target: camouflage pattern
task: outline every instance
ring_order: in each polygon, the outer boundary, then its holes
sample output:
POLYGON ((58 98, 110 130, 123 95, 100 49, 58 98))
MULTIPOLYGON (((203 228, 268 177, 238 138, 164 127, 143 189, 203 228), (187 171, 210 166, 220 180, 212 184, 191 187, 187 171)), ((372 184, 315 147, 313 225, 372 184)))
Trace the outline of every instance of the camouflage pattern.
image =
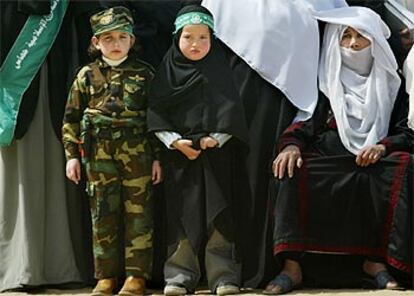
POLYGON ((118 261, 119 247, 123 242, 125 249, 125 263, 127 275, 149 277, 152 259, 152 228, 151 171, 153 159, 159 159, 160 145, 154 137, 147 134, 146 118, 147 96, 153 74, 150 66, 133 58, 129 58, 118 67, 110 67, 100 59, 82 68, 78 74, 71 88, 66 107, 62 131, 62 138, 67 159, 81 158, 80 145, 89 152, 82 154, 88 180, 87 189, 90 199, 93 229, 93 244, 95 263, 95 275, 98 279, 112 277, 118 275, 118 261), (120 223, 120 215, 124 216, 125 238, 118 238, 120 223))
POLYGON ((100 140, 93 144, 93 148, 90 160, 86 165, 86 172, 88 179, 87 191, 90 197, 90 201, 93 229, 93 246, 95 266, 95 277, 99 279, 119 276, 119 247, 124 240, 125 254, 125 271, 127 276, 135 276, 149 278, 152 264, 152 249, 153 225, 151 191, 151 178, 152 158, 145 152, 150 149, 148 140, 144 138, 134 138, 134 139, 100 140), (123 217, 125 230, 125 236, 123 241, 119 236, 119 217, 123 217))
MULTIPOLYGON (((146 121, 147 99, 150 83, 154 74, 150 66, 133 58, 129 58, 117 67, 111 67, 100 59, 82 68, 79 72, 71 88, 66 106, 62 130, 63 142, 67 160, 74 158, 80 158, 80 151, 81 135, 95 130, 102 131, 109 128, 117 138, 117 131, 128 129, 135 129, 142 134, 146 132, 147 128, 146 121)), ((160 147, 155 137, 150 137, 151 149, 156 159, 160 147)))
POLYGON ((101 34, 105 32, 114 31, 124 31, 132 35, 133 35, 133 25, 134 23, 131 12, 126 8, 122 6, 117 6, 105 10, 95 14, 90 18, 90 22, 93 33, 96 36, 101 34))

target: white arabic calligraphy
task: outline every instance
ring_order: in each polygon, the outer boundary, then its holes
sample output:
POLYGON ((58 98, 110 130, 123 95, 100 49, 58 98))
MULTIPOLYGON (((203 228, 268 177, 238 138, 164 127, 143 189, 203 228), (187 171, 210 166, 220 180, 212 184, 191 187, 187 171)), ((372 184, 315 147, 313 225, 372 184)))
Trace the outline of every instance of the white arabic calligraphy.
POLYGON ((56 9, 57 5, 61 0, 54 0, 51 6, 51 10, 50 14, 44 16, 39 20, 38 27, 35 29, 33 31, 31 40, 29 42, 25 42, 26 46, 26 47, 22 49, 18 55, 16 57, 17 59, 15 63, 15 69, 20 70, 23 62, 27 57, 30 53, 30 49, 36 46, 37 42, 39 38, 47 27, 49 23, 53 20, 54 16, 54 10, 56 9))

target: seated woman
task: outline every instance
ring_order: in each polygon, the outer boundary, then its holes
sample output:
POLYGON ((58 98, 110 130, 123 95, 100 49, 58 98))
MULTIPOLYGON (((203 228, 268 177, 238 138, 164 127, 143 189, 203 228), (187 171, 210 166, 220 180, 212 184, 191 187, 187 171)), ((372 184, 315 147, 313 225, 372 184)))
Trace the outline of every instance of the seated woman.
POLYGON ((400 83, 400 79, 397 73, 397 64, 386 39, 390 31, 377 14, 368 8, 348 7, 317 14, 318 18, 327 23, 321 57, 319 77, 321 90, 327 98, 321 98, 313 117, 307 121, 294 123, 282 134, 277 147, 279 153, 273 163, 273 174, 279 181, 274 213, 273 254, 284 260, 282 271, 266 287, 264 294, 284 294, 302 283, 300 260, 301 253, 310 252, 364 256, 363 271, 374 278, 377 288, 394 289, 400 287, 387 271, 387 264, 407 273, 411 272, 412 264, 412 185, 413 157, 409 153, 413 147, 413 133, 406 125, 407 105, 397 99, 400 83))

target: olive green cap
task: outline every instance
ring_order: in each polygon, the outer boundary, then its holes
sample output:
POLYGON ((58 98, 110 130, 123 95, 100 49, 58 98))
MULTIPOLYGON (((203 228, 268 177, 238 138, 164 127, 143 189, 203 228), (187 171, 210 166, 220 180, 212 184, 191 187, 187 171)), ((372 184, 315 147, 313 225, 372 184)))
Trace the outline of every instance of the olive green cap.
POLYGON ((96 36, 106 32, 115 31, 123 31, 128 33, 133 36, 133 27, 134 21, 131 12, 126 8, 122 6, 117 6, 105 10, 95 14, 90 18, 90 22, 91 26, 94 36, 96 36))

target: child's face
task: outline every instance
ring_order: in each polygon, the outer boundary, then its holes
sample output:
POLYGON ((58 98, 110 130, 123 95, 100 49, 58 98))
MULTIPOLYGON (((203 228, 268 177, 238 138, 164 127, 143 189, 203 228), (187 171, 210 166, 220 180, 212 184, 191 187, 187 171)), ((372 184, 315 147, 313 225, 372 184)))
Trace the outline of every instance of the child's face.
POLYGON ((106 32, 96 37, 92 37, 92 42, 97 49, 101 50, 103 56, 113 60, 119 60, 125 57, 134 43, 135 39, 134 37, 127 33, 122 31, 113 31, 109 32, 106 32))
POLYGON ((204 25, 187 25, 183 27, 181 35, 179 41, 179 47, 183 55, 188 59, 193 61, 197 61, 203 59, 208 53, 210 49, 211 45, 210 32, 208 26, 204 25))
POLYGON ((351 27, 348 27, 344 32, 340 44, 341 47, 349 48, 355 50, 355 51, 359 51, 366 48, 371 44, 370 40, 365 37, 362 35, 357 31, 351 27))

